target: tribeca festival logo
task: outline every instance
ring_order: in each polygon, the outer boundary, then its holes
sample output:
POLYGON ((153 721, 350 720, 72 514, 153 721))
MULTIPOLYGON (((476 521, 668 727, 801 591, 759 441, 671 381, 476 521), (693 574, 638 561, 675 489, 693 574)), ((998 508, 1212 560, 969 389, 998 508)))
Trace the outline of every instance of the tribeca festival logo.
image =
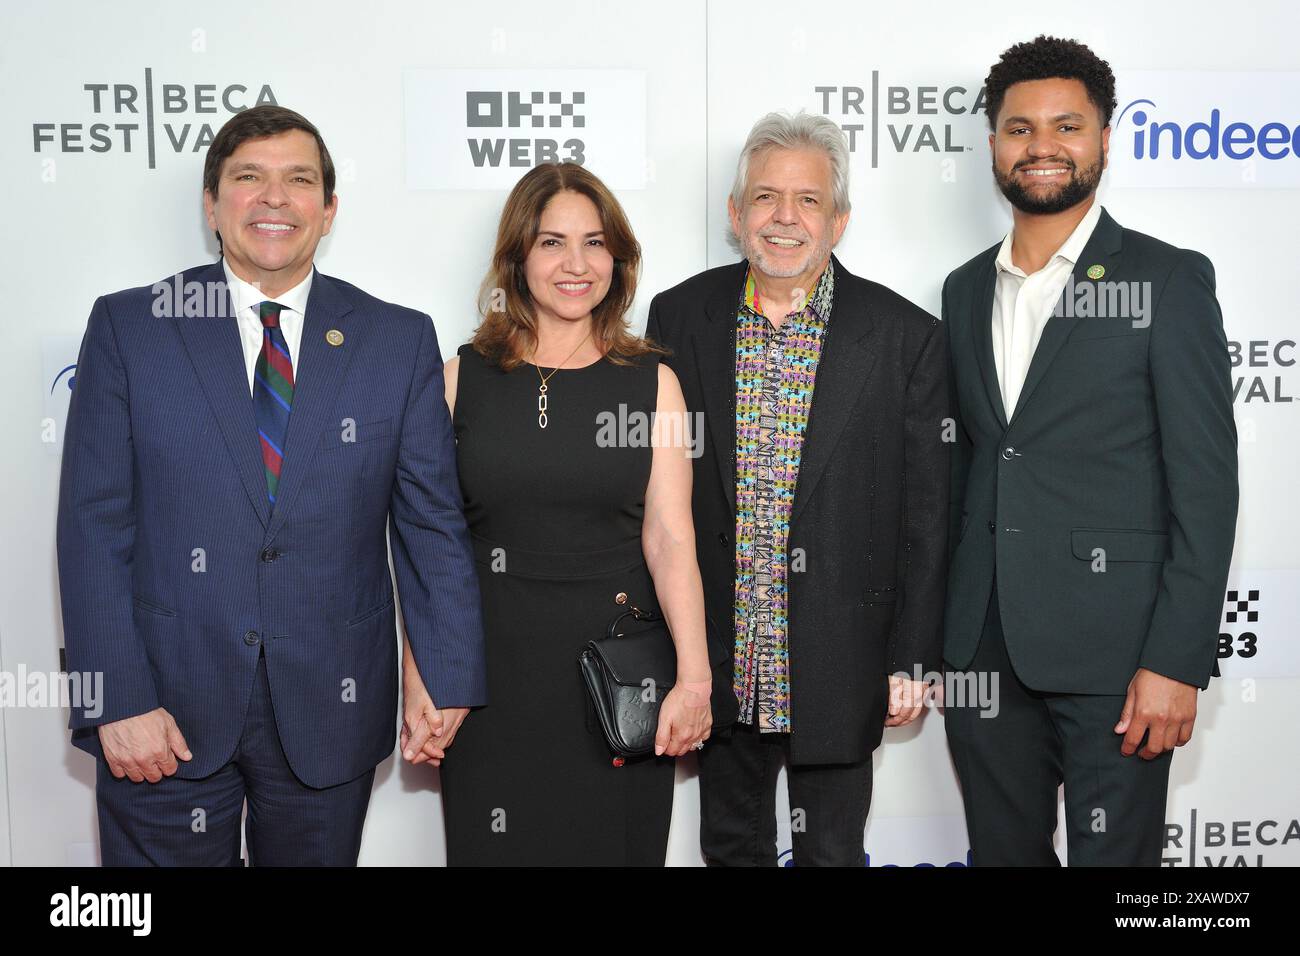
POLYGON ((642 189, 654 173, 646 154, 645 71, 633 70, 421 70, 403 72, 408 189, 510 189, 525 171, 545 162, 568 162, 590 167, 613 189, 642 189))
POLYGON ((1112 185, 1125 186, 1298 188, 1300 179, 1300 73, 1275 72, 1239 73, 1142 71, 1121 74, 1117 82, 1120 106, 1113 117, 1110 156, 1112 185))
POLYGON ((837 121, 845 133, 851 154, 869 153, 871 169, 878 168, 881 152, 941 156, 971 152, 983 133, 983 119, 975 120, 976 115, 987 113, 984 87, 934 84, 882 85, 880 71, 872 70, 868 86, 815 85, 814 90, 821 113, 837 121))
POLYGON ((152 68, 145 67, 142 82, 89 82, 81 85, 89 113, 72 121, 32 123, 33 150, 42 156, 90 153, 145 153, 148 169, 157 169, 157 153, 203 153, 211 143, 216 132, 230 115, 264 104, 278 105, 270 84, 252 87, 239 83, 156 83, 152 68))
POLYGON ((1273 818, 1236 820, 1202 820, 1197 809, 1192 808, 1186 822, 1166 822, 1162 862, 1163 866, 1216 867, 1263 867, 1267 855, 1272 865, 1287 865, 1296 862, 1292 854, 1300 845, 1300 819, 1283 814, 1273 818))
POLYGON ((1233 373, 1232 380, 1234 403, 1252 402, 1284 404, 1293 402, 1294 397, 1287 389, 1282 370, 1288 373, 1296 364, 1296 340, 1284 338, 1275 340, 1228 340, 1228 350, 1233 373))

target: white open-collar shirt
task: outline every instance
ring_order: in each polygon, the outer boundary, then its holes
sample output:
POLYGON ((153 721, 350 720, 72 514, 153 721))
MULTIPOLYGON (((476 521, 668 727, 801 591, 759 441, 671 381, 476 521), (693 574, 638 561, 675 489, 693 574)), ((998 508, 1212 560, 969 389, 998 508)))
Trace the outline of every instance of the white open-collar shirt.
POLYGON ((232 272, 228 263, 223 259, 223 268, 236 312, 242 349, 247 373, 250 397, 253 393, 254 373, 257 359, 263 347, 264 330, 259 313, 259 304, 270 298, 284 307, 280 314, 280 327, 288 347, 296 382, 299 377, 300 349, 305 318, 305 311, 314 274, 314 267, 299 284, 279 296, 269 297, 252 285, 242 280, 232 272))
POLYGON ((1007 419, 1013 415, 1033 356, 1043 331, 1068 280, 1099 220, 1102 206, 1095 200, 1071 234, 1043 268, 1028 275, 1013 264, 1011 255, 1014 229, 1005 236, 996 259, 996 283, 992 317, 992 342, 995 364, 1007 419))

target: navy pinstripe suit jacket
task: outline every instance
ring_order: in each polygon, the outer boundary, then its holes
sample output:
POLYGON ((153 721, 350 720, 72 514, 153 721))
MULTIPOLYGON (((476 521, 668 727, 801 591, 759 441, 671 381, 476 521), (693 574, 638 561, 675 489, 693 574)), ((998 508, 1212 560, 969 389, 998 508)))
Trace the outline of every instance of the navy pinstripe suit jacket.
POLYGON ((185 778, 206 777, 231 759, 240 737, 260 651, 264 649, 278 730, 291 768, 304 783, 319 788, 353 779, 387 757, 394 747, 398 688, 398 646, 386 531, 391 527, 392 553, 405 628, 432 698, 439 707, 483 705, 486 697, 480 600, 456 471, 454 440, 443 391, 442 360, 429 316, 378 300, 347 283, 316 273, 310 290, 277 502, 271 510, 235 314, 219 261, 159 283, 102 297, 95 303, 82 344, 65 435, 58 517, 58 561, 68 670, 103 673, 102 714, 72 709, 73 744, 102 758, 95 726, 164 707, 173 715, 194 756, 177 774, 185 778), (196 295, 174 296, 176 283, 199 283, 196 295), (342 332, 342 344, 326 341, 330 330, 342 332))

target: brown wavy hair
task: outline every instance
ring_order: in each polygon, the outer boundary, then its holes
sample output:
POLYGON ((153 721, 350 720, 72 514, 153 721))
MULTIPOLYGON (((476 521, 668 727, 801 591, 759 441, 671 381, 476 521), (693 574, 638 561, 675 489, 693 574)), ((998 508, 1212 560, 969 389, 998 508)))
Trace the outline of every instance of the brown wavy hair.
POLYGON ((525 261, 538 236, 542 212, 554 196, 565 189, 586 196, 596 206, 614 266, 608 293, 592 312, 593 338, 611 363, 633 365, 630 359, 647 354, 665 354, 665 350, 632 333, 626 317, 634 300, 641 263, 641 250, 621 205, 599 178, 579 164, 550 162, 539 164, 523 176, 509 194, 502 211, 492 261, 479 292, 478 308, 483 319, 470 343, 478 353, 508 371, 520 366, 537 345, 537 323, 524 269, 525 261))

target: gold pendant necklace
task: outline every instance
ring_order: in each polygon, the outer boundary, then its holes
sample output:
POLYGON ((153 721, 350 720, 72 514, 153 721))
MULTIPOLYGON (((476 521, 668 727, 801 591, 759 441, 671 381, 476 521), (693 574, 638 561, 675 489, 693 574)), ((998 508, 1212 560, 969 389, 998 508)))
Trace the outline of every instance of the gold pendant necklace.
MULTIPOLYGON (((590 339, 590 332, 574 349, 566 358, 547 375, 543 375, 540 366, 534 365, 539 375, 540 381, 538 403, 538 427, 545 429, 548 423, 547 411, 548 407, 548 399, 547 395, 548 387, 547 382, 562 367, 564 363, 570 360, 582 346, 590 339)), ((534 348, 534 357, 537 352, 534 348)))

